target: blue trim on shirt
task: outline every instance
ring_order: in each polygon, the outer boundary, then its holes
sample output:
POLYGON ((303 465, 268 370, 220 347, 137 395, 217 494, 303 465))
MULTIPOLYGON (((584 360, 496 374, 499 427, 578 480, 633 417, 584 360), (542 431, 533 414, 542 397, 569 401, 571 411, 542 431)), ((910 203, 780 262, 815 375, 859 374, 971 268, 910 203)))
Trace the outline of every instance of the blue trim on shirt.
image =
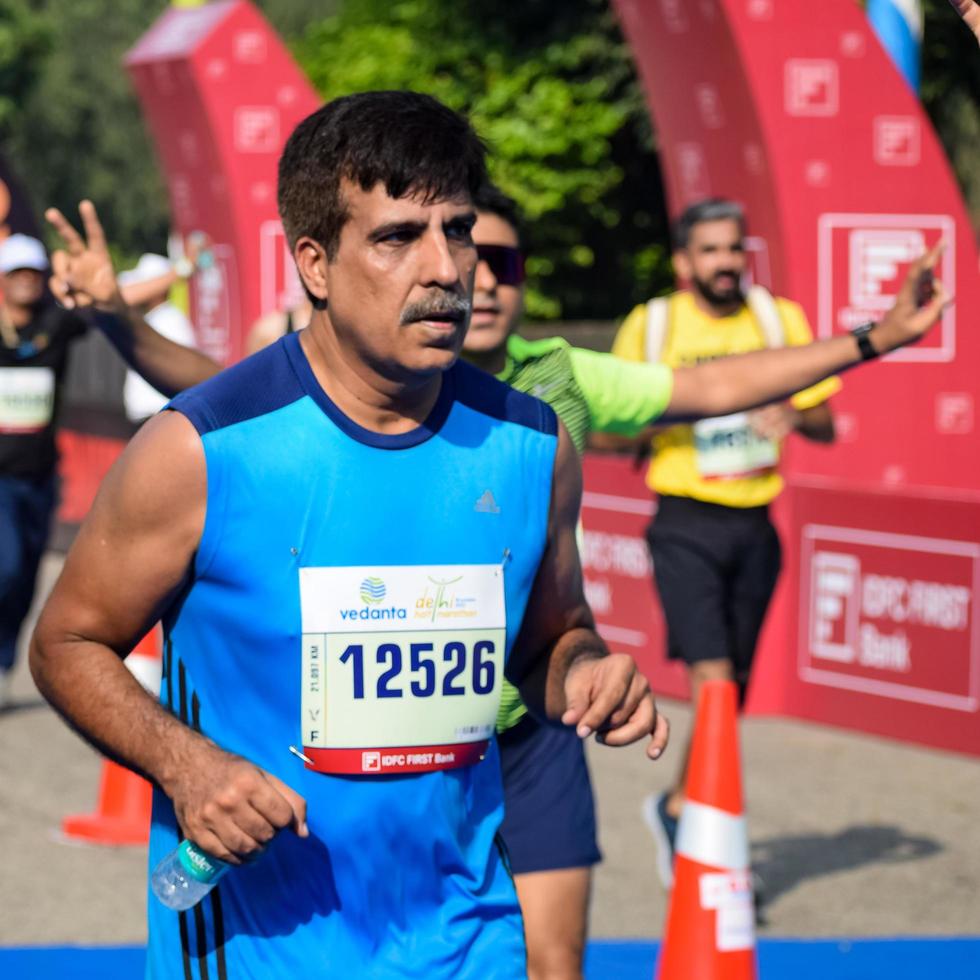
POLYGON ((304 393, 284 353, 284 338, 204 382, 179 394, 166 405, 164 410, 175 410, 185 415, 202 435, 273 412, 302 398, 304 393))

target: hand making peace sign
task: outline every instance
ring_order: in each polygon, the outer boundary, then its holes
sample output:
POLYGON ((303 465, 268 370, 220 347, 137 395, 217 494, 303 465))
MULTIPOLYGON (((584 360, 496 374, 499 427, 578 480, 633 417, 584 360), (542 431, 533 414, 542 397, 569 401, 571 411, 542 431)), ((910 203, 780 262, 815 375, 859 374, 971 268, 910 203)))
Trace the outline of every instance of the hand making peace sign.
POLYGON ((84 200, 78 206, 86 238, 81 236, 58 209, 50 208, 45 213, 45 218, 55 228, 67 247, 56 251, 51 255, 52 273, 49 283, 52 292, 59 303, 69 309, 97 306, 105 308, 123 305, 103 230, 92 201, 84 200))

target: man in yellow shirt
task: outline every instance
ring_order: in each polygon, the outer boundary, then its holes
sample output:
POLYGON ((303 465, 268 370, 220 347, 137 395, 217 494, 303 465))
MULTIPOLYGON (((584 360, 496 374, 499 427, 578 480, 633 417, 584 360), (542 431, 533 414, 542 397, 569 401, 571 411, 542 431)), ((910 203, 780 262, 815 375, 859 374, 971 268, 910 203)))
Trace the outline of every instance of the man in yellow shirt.
MULTIPOLYGON (((659 497, 658 513, 648 532, 657 586, 667 625, 669 658, 683 660, 688 668, 693 704, 705 680, 735 679, 743 701, 757 640, 780 569, 781 547, 767 509, 784 485, 777 468, 781 441, 793 431, 817 442, 831 443, 835 429, 828 400, 841 386, 833 376, 783 402, 748 412, 663 428, 655 434, 647 483, 659 497)), ((674 266, 689 288, 632 310, 615 339, 613 353, 632 361, 658 360, 677 368, 764 348, 810 344, 813 339, 802 309, 791 301, 772 297, 757 287, 743 292, 742 279, 746 264, 743 211, 736 203, 714 198, 690 206, 676 222, 674 266)), ((659 871, 666 887, 672 884, 673 839, 682 804, 687 754, 673 789, 648 801, 646 815, 659 845, 659 871)))

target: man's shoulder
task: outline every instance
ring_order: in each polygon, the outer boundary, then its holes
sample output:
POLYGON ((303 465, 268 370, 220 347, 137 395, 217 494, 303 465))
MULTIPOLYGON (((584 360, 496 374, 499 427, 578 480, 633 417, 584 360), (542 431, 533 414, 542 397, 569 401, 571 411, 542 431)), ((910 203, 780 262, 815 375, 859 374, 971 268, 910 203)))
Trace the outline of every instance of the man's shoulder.
POLYGON ((201 435, 254 419, 282 408, 302 398, 305 392, 291 364, 284 339, 257 352, 200 384, 177 395, 166 408, 185 414, 201 435))
POLYGON ((539 399, 518 390, 464 361, 459 361, 452 370, 455 382, 455 396, 457 401, 468 408, 497 420, 522 426, 552 436, 557 435, 557 418, 552 408, 539 399))

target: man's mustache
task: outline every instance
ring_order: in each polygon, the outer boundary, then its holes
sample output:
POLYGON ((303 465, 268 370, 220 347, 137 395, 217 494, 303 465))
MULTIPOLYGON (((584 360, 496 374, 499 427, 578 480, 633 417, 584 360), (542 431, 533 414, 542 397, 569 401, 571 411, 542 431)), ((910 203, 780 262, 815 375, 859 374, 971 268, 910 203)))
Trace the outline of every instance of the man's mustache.
POLYGON ((407 306, 402 310, 400 324, 405 325, 422 320, 440 318, 464 321, 471 313, 472 304, 470 300, 453 293, 433 293, 425 298, 407 306))

